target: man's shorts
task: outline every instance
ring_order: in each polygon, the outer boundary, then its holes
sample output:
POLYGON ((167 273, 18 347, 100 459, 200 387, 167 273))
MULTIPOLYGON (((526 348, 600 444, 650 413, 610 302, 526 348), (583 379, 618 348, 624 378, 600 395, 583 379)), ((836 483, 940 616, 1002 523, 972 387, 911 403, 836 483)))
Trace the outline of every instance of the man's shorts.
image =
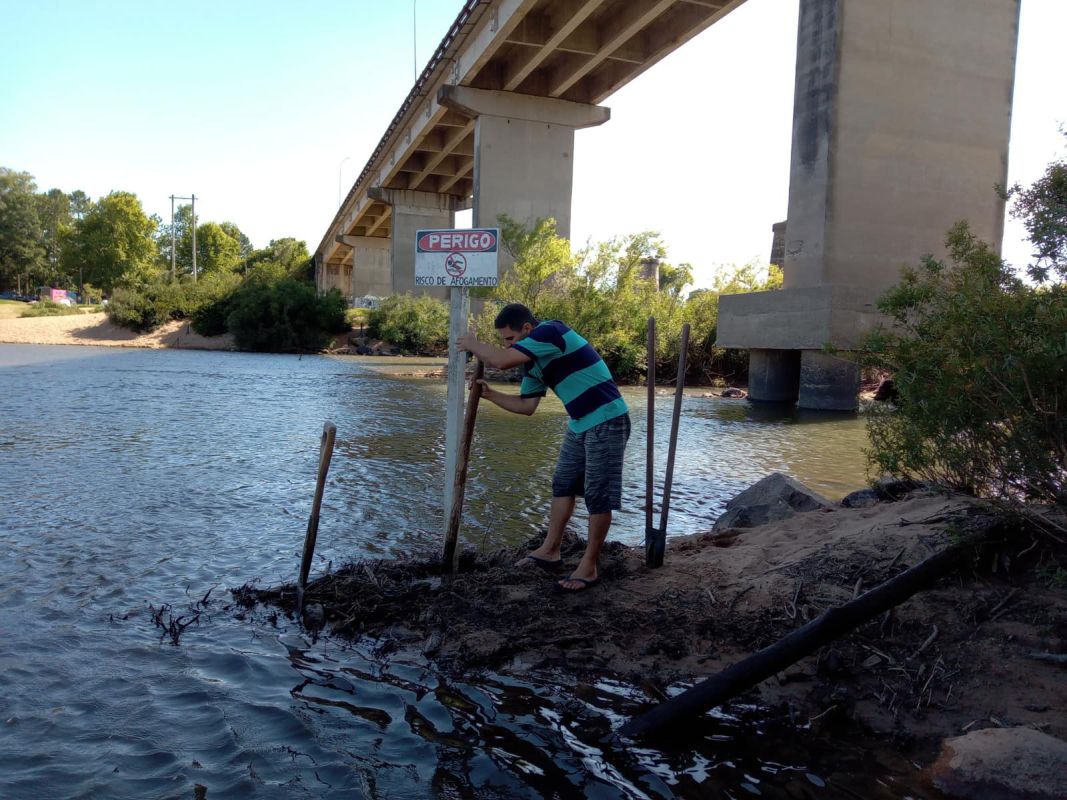
POLYGON ((608 420, 581 433, 574 433, 568 428, 563 441, 552 484, 553 497, 565 497, 584 496, 586 507, 591 515, 621 509, 622 466, 624 450, 631 431, 631 423, 628 413, 608 420))

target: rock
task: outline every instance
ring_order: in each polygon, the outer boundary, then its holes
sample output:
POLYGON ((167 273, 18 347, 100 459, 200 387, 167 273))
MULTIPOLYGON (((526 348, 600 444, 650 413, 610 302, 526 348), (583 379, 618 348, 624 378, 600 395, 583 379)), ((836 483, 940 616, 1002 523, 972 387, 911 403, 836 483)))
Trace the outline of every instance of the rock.
POLYGON ((373 355, 374 351, 369 347, 365 345, 359 345, 356 350, 356 354, 365 356, 369 355, 373 355))
POLYGON ((732 387, 723 390, 719 396, 725 398, 740 398, 742 399, 747 397, 747 392, 738 388, 732 387))
POLYGON ((951 797, 971 800, 1061 800, 1067 796, 1067 743, 1029 727, 995 728, 978 731, 943 741, 941 755, 926 771, 926 776, 935 787, 951 797))
POLYGON ((712 526, 715 531, 730 528, 754 527, 790 516, 794 513, 831 508, 832 504, 825 498, 813 492, 794 479, 777 472, 764 478, 729 501, 724 512, 712 526))
POLYGON ((890 377, 882 380, 875 391, 873 398, 875 401, 888 402, 896 402, 898 398, 898 394, 894 382, 890 377))
POLYGON ((881 500, 891 502, 902 499, 909 493, 918 489, 925 488, 924 484, 910 479, 902 479, 886 476, 876 482, 873 489, 881 500))
POLYGON ((846 508, 864 508, 872 506, 882 501, 879 495, 874 489, 863 489, 851 493, 842 498, 841 505, 846 508))

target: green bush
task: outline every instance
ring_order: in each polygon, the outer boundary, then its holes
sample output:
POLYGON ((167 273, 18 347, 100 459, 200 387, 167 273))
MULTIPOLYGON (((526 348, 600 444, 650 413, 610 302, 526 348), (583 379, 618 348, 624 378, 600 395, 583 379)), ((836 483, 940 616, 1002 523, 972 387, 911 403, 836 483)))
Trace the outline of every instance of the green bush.
POLYGON ((118 325, 139 332, 154 330, 166 320, 160 316, 154 300, 145 293, 133 288, 117 288, 113 292, 107 307, 107 313, 109 320, 118 325))
POLYGON ((417 353, 426 353, 446 347, 449 327, 449 308, 445 302, 426 296, 394 295, 383 300, 378 308, 371 311, 368 317, 369 326, 368 333, 370 337, 384 340, 408 352, 417 353))
POLYGON ((80 313, 79 309, 75 306, 70 306, 50 301, 39 301, 26 308, 19 316, 24 318, 48 316, 74 315, 80 313))
POLYGON ((877 332, 867 340, 867 364, 892 371, 899 398, 895 409, 877 404, 869 416, 870 464, 876 472, 931 481, 944 486, 1009 503, 1021 501, 1067 502, 1067 320, 1067 283, 1033 287, 1016 278, 990 247, 976 238, 965 223, 958 223, 947 235, 951 264, 927 258, 918 269, 906 270, 903 281, 882 298, 878 307, 896 323, 894 329, 877 332))
POLYGON ((493 321, 502 304, 518 301, 528 306, 539 319, 559 319, 575 329, 598 350, 618 382, 639 382, 647 375, 647 317, 656 317, 657 335, 655 358, 658 382, 674 382, 676 376, 682 326, 689 322, 691 329, 687 355, 686 381, 705 383, 723 377, 744 378, 747 373, 747 352, 729 351, 714 347, 719 295, 723 294, 771 290, 781 287, 781 271, 772 265, 766 278, 756 265, 748 264, 723 271, 710 289, 698 290, 684 300, 681 294, 692 278, 692 269, 686 264, 673 266, 665 262, 666 249, 654 231, 617 238, 573 254, 567 241, 557 236, 554 220, 541 220, 531 228, 518 225, 506 217, 499 218, 503 247, 515 260, 497 288, 485 294, 491 299, 473 325, 481 341, 496 341, 493 321), (643 277, 643 262, 651 257, 659 262, 659 286, 643 277))
POLYGON ((258 282, 246 282, 231 297, 227 326, 239 348, 244 350, 278 352, 315 351, 322 349, 328 342, 330 333, 338 333, 348 329, 344 318, 345 304, 342 296, 333 290, 320 298, 312 285, 291 279, 284 279, 276 283, 258 282))

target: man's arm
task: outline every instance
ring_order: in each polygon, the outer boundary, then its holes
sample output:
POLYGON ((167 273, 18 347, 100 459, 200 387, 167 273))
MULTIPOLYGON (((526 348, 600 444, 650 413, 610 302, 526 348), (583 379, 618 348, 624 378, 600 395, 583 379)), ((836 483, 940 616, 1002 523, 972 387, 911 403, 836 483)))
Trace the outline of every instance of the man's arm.
POLYGON ((482 379, 482 397, 509 412, 529 416, 535 412, 540 402, 540 396, 529 397, 525 398, 520 396, 502 392, 492 388, 482 379))
POLYGON ((469 351, 487 365, 499 369, 508 369, 530 361, 530 356, 513 348, 501 348, 485 343, 479 342, 473 333, 466 333, 458 338, 456 342, 457 349, 469 351))

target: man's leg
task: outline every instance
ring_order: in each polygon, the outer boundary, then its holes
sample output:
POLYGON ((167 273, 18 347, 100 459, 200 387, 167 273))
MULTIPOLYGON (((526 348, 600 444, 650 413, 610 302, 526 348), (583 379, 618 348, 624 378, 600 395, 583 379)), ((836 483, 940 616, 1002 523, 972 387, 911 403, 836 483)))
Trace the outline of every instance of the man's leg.
POLYGON ((563 590, 580 591, 598 579, 598 559, 612 522, 612 511, 621 508, 622 467, 625 448, 630 432, 630 421, 627 414, 600 424, 587 432, 585 439, 586 452, 585 489, 584 495, 589 514, 587 547, 580 562, 569 578, 558 582, 558 587, 563 590))
POLYGON ((581 560, 569 578, 560 582, 561 588, 575 590, 581 590, 584 585, 582 581, 593 581, 598 577, 597 568, 599 555, 608 533, 612 520, 612 511, 606 513, 590 514, 588 521, 588 539, 586 549, 581 560), (578 577, 581 581, 575 580, 578 577))
POLYGON ((576 499, 573 495, 569 497, 553 497, 550 509, 549 526, 545 539, 540 547, 534 550, 529 554, 547 561, 557 561, 560 557, 561 544, 564 532, 575 507, 576 499))

